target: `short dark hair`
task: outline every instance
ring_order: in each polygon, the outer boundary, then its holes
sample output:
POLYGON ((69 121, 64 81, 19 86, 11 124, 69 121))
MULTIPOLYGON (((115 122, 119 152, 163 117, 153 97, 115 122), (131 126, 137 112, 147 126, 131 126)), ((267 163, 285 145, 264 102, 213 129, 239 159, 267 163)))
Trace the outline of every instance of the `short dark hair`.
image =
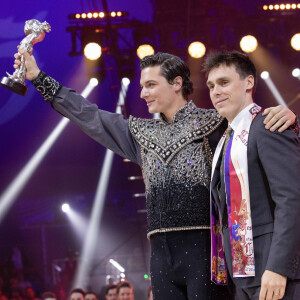
POLYGON ((257 83, 257 78, 256 69, 254 64, 246 54, 238 51, 224 51, 220 52, 210 52, 205 59, 203 66, 203 70, 207 77, 211 70, 222 65, 231 66, 233 65, 240 77, 243 79, 250 75, 254 76, 254 80, 253 95, 255 91, 257 83))
POLYGON ((52 292, 48 291, 47 291, 43 293, 42 296, 42 300, 44 300, 48 299, 53 298, 57 299, 56 294, 52 292))
POLYGON ((117 287, 117 285, 113 284, 107 286, 105 291, 105 295, 108 295, 109 291, 109 290, 114 289, 118 288, 117 287))
POLYGON ((141 70, 142 70, 148 67, 160 66, 161 74, 164 78, 165 77, 169 84, 173 84, 173 80, 178 76, 182 77, 183 82, 182 85, 182 93, 183 97, 187 100, 189 95, 193 93, 193 84, 190 78, 190 71, 184 61, 177 56, 166 53, 158 52, 158 53, 144 57, 140 62, 140 66, 141 70))
POLYGON ((120 289, 123 288, 131 288, 129 289, 133 290, 133 288, 131 284, 127 281, 122 281, 118 283, 117 288, 117 294, 119 294, 120 289))
POLYGON ((85 291, 83 289, 79 288, 77 288, 73 289, 70 293, 71 294, 75 293, 79 293, 83 295, 84 298, 85 294, 85 291))
POLYGON ((97 299, 97 296, 95 292, 91 291, 87 291, 86 293, 85 291, 85 296, 88 295, 94 295, 97 299))

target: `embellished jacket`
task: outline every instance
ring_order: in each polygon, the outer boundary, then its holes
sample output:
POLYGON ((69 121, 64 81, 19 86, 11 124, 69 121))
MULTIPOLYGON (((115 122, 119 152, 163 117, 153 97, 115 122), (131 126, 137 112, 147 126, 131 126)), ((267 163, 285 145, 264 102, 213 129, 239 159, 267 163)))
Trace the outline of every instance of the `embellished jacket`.
POLYGON ((162 115, 160 119, 149 120, 130 117, 129 124, 130 131, 135 139, 141 145, 141 154, 143 175, 146 189, 146 197, 148 228, 148 237, 153 233, 177 230, 210 229, 209 191, 212 157, 212 152, 209 141, 209 135, 215 131, 223 121, 219 114, 214 110, 198 109, 191 100, 176 113, 171 123, 167 122, 162 115))
POLYGON ((155 233, 178 230, 205 229, 210 229, 209 196, 209 189, 212 155, 216 146, 226 127, 226 123, 215 110, 198 109, 191 100, 176 113, 172 122, 168 123, 162 114, 161 119, 143 119, 132 117, 127 121, 122 115, 100 110, 96 105, 89 102, 80 95, 70 89, 63 87, 52 78, 42 72, 33 82, 46 101, 49 101, 54 109, 69 119, 95 140, 107 148, 120 155, 127 158, 141 166, 143 173, 146 190, 147 220, 148 237, 155 233))

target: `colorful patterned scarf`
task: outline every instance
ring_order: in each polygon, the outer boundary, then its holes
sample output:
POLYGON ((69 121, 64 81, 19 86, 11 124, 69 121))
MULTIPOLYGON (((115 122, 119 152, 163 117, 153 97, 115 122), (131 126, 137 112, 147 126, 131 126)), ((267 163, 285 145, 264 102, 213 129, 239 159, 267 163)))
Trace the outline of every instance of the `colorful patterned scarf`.
MULTIPOLYGON (((240 113, 236 117, 231 124, 234 132, 228 143, 224 160, 225 189, 228 214, 228 225, 230 233, 233 277, 239 278, 255 276, 255 269, 253 239, 248 176, 248 172, 247 151, 249 132, 252 121, 261 109, 260 107, 253 103, 240 113)), ((218 207, 211 191, 211 263, 212 271, 211 276, 212 280, 218 284, 225 284, 227 281, 227 274, 223 244, 221 232, 222 230, 218 207)), ((225 132, 216 149, 213 161, 212 174, 212 179, 216 165, 222 150, 226 135, 225 132)))

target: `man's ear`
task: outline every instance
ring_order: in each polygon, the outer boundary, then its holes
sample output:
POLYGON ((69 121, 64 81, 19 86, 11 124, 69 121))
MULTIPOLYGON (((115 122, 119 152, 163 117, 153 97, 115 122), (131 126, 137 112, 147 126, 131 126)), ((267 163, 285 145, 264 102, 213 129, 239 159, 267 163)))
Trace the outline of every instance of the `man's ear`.
POLYGON ((246 89, 249 90, 253 90, 255 81, 253 75, 249 75, 246 79, 246 89))
POLYGON ((173 86, 174 86, 176 91, 177 91, 181 90, 183 82, 183 80, 181 76, 178 76, 174 78, 173 82, 173 86))

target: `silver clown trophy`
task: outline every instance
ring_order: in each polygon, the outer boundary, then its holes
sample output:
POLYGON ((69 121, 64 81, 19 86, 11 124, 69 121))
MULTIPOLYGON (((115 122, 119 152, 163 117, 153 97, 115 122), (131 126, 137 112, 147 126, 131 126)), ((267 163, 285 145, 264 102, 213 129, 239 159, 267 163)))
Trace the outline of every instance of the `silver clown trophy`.
MULTIPOLYGON (((51 27, 45 20, 42 24, 37 20, 33 19, 25 22, 24 30, 26 37, 21 41, 19 49, 23 49, 27 51, 27 52, 31 54, 33 50, 33 45, 43 40, 45 36, 45 32, 51 32, 51 27)), ((21 64, 19 68, 15 70, 15 72, 11 75, 7 73, 8 77, 3 77, 1 81, 1 85, 14 92, 20 95, 25 96, 27 89, 25 86, 26 67, 25 66, 24 58, 25 57, 21 56, 21 64)))

